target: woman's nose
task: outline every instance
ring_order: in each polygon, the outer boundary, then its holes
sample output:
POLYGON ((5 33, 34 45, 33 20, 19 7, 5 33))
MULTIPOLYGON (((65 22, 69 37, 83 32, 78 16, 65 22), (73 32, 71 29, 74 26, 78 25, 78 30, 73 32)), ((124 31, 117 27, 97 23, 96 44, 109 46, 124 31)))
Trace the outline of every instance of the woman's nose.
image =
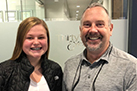
POLYGON ((39 41, 38 38, 35 38, 33 44, 37 45, 38 43, 39 45, 39 41))

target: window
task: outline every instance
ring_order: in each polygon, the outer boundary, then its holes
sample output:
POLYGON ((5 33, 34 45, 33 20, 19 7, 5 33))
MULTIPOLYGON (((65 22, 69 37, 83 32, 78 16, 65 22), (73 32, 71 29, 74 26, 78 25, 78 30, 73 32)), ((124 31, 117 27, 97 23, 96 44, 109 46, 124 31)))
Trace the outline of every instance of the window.
POLYGON ((17 21, 17 11, 5 11, 5 21, 13 21, 11 22, 16 21, 17 21))
POLYGON ((29 10, 27 11, 20 11, 19 14, 19 20, 23 20, 29 17, 33 16, 32 11, 33 10, 29 10))
POLYGON ((3 13, 4 12, 0 11, 0 22, 3 22, 4 18, 3 20, 3 13))

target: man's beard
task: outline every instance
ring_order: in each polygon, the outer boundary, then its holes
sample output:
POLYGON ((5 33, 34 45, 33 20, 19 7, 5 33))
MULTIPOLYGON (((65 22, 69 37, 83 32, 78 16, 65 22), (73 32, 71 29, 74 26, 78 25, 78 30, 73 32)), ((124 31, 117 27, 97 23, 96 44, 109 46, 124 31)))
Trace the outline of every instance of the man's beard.
POLYGON ((85 45, 88 50, 92 52, 92 51, 96 51, 100 49, 101 48, 103 44, 102 45, 102 41, 98 42, 100 43, 94 42, 88 42, 88 39, 91 37, 99 36, 100 40, 102 40, 103 36, 99 34, 95 34, 87 33, 86 37, 85 35, 86 42, 85 40, 85 45))
POLYGON ((101 42, 97 44, 92 43, 88 44, 86 41, 85 45, 86 43, 86 47, 89 51, 93 52, 99 50, 102 46, 102 42, 101 42))

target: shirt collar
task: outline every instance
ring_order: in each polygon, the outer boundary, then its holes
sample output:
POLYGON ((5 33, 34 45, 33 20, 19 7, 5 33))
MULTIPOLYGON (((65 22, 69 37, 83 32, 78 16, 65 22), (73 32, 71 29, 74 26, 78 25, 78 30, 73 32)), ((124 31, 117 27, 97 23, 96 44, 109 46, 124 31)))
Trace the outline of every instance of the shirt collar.
POLYGON ((100 58, 101 59, 106 61, 109 62, 109 59, 113 46, 110 42, 110 44, 107 50, 106 51, 100 58))

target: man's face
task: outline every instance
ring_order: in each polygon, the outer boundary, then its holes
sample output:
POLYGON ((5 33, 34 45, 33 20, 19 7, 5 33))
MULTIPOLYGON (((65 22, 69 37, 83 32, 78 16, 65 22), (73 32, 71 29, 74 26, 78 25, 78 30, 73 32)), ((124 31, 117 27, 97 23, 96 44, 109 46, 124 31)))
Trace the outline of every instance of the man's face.
POLYGON ((92 7, 94 8, 90 8, 86 10, 82 18, 81 26, 80 27, 81 35, 81 39, 83 43, 87 48, 87 50, 88 50, 92 52, 100 52, 104 51, 108 48, 109 44, 110 37, 112 34, 113 25, 111 24, 109 24, 109 18, 107 14, 103 8, 99 7, 92 7))

